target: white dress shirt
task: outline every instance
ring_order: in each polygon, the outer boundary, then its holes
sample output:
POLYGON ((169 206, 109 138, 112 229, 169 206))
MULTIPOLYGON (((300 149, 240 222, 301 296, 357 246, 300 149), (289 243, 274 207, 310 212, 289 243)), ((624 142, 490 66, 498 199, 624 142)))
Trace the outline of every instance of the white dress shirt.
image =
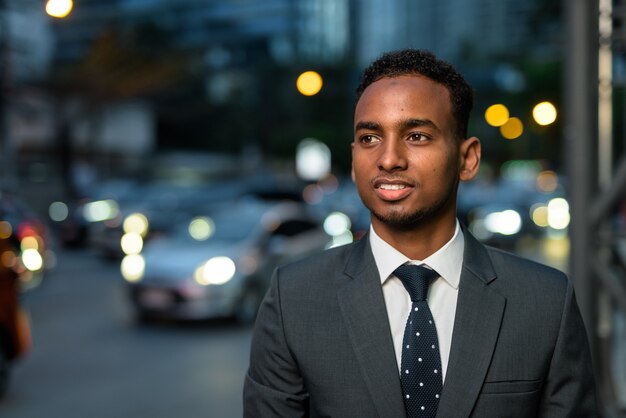
POLYGON ((435 321, 440 350, 442 369, 442 377, 445 382, 455 316, 464 249, 464 239, 462 231, 457 220, 455 232, 451 240, 433 254, 424 260, 411 260, 390 245, 377 235, 371 226, 370 231, 370 244, 380 276, 391 330, 398 367, 400 373, 403 334, 405 326, 412 304, 410 297, 400 280, 392 274, 397 267, 408 262, 418 265, 425 265, 435 270, 441 276, 430 285, 427 301, 435 321))

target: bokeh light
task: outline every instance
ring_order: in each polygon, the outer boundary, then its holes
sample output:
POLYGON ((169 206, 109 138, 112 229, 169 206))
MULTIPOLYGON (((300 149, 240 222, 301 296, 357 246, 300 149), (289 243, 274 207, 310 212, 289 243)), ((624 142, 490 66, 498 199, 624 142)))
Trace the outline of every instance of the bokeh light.
POLYGON ((7 239, 12 235, 13 231, 13 229, 11 225, 8 221, 0 221, 0 239, 7 239))
POLYGON ((569 204, 565 199, 561 198, 556 198, 551 200, 548 204, 548 223, 551 228, 559 230, 567 228, 570 222, 569 204))
POLYGON ((510 209, 499 212, 492 212, 485 217, 484 224, 485 228, 490 232, 505 235, 513 235, 519 232, 522 226, 522 219, 518 212, 510 209))
POLYGON ((545 101, 538 104, 534 107, 532 112, 534 120, 540 125, 544 126, 554 123, 557 117, 557 111, 555 106, 551 102, 545 101))
POLYGON ((323 224, 324 231, 329 235, 334 237, 341 235, 350 230, 351 226, 351 222, 349 217, 345 214, 341 212, 333 212, 327 216, 324 221, 323 224))
POLYGON ((69 208, 64 202, 56 201, 50 204, 48 212, 50 219, 56 222, 61 222, 67 219, 69 212, 69 208))
POLYGON ((209 239, 213 234, 215 230, 215 224, 213 220, 207 217, 197 217, 192 219, 187 230, 192 238, 198 241, 203 241, 209 239))
POLYGON ((544 193, 551 193, 555 191, 558 187, 559 182, 557 174, 553 171, 549 170, 544 170, 538 174, 536 182, 536 186, 538 190, 544 193))
POLYGON ((147 233, 149 228, 149 224, 148 220, 146 216, 140 213, 132 213, 126 217, 123 223, 123 232, 128 233, 134 232, 144 237, 147 233))
POLYGON ((314 71, 307 71, 299 75, 297 79, 296 84, 298 91, 303 95, 308 96, 312 96, 320 92, 322 88, 323 84, 323 80, 320 74, 314 71))
POLYGON ((22 251, 29 249, 39 250, 39 242, 35 236, 26 236, 21 240, 20 244, 22 251))
POLYGON ((505 124, 509 119, 510 114, 508 108, 501 104, 495 104, 489 107, 488 107, 485 113, 485 119, 490 126, 499 127, 505 124))
POLYGON ((323 200, 324 196, 324 191, 322 187, 318 184, 310 184, 304 187, 302 195, 305 202, 309 204, 314 205, 319 203, 323 200))
POLYGON ((504 125, 500 126, 500 132, 503 137, 510 140, 518 138, 523 134, 524 129, 522 121, 518 117, 513 117, 508 119, 508 120, 504 125))
POLYGON ((330 173, 331 167, 331 152, 328 146, 318 140, 311 138, 307 138, 299 142, 296 153, 296 170, 298 174, 302 179, 310 181, 317 181, 325 177, 330 173))
POLYGON ((136 254, 128 255, 124 257, 121 263, 121 271, 122 275, 127 281, 132 282, 136 282, 140 281, 143 277, 145 269, 145 261, 142 255, 136 254))
POLYGON ((46 13, 52 17, 59 18, 63 18, 68 16, 71 12, 73 8, 73 0, 48 0, 45 7, 46 13))
POLYGON ((236 271, 236 266, 232 259, 224 256, 218 256, 210 259, 204 264, 197 269, 194 276, 197 283, 204 285, 219 285, 224 284, 231 280, 234 276, 236 271))
POLYGON ((548 209, 547 205, 543 204, 537 204, 532 206, 530 210, 530 214, 531 218, 536 225, 540 227, 544 228, 549 226, 548 219, 548 209))
POLYGON ((43 259, 41 255, 35 248, 30 248, 23 251, 21 256, 23 265, 30 271, 37 271, 42 269, 43 265, 43 259))
POLYGON ((90 222, 99 222, 114 218, 119 215, 119 207, 116 201, 108 199, 109 200, 102 200, 98 201, 90 202, 85 205, 83 209, 83 214, 86 220, 90 222))
POLYGON ((0 262, 4 267, 11 268, 15 267, 17 261, 17 257, 15 253, 12 251, 4 251, 0 256, 0 262))
POLYGON ((143 247, 143 240, 142 236, 138 233, 134 232, 130 232, 124 234, 121 239, 120 244, 122 250, 125 254, 129 255, 138 254, 142 251, 143 247))

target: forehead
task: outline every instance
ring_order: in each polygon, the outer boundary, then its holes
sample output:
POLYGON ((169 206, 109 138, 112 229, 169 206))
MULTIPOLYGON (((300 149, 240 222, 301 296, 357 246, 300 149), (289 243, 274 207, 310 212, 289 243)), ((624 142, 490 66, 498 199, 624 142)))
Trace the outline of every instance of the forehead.
POLYGON ((452 108, 450 94, 446 87, 426 77, 418 75, 405 75, 394 77, 386 77, 376 81, 366 88, 357 103, 355 110, 355 123, 364 120, 376 120, 414 118, 426 118, 432 120, 443 130, 447 125, 452 130, 452 108))

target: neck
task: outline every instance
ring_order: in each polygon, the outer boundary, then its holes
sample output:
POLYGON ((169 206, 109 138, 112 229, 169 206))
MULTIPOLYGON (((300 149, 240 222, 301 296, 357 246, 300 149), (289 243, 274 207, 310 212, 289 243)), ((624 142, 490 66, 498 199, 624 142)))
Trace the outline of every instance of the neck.
POLYGON ((454 235, 456 227, 456 217, 449 217, 436 221, 432 220, 427 223, 414 226, 410 228, 398 228, 381 222, 372 216, 372 226, 378 236, 390 245, 409 258, 413 260, 423 260, 434 253, 445 245, 454 235))

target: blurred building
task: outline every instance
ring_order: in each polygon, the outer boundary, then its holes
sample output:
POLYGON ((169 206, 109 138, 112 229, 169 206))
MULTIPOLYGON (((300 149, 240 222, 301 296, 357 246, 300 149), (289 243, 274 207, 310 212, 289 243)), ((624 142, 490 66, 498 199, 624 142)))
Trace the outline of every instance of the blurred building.
POLYGON ((350 47, 350 27, 349 12, 350 0, 315 0, 311 1, 277 0, 260 1, 252 0, 225 1, 215 0, 120 0, 113 2, 103 2, 96 0, 83 0, 78 4, 71 16, 55 25, 54 29, 57 35, 57 50, 56 57, 60 62, 78 60, 88 52, 94 40, 108 27, 123 28, 130 25, 146 26, 151 25, 157 30, 167 34, 172 45, 181 50, 205 52, 204 63, 209 66, 223 66, 238 60, 252 60, 260 58, 264 55, 274 60, 292 62, 303 56, 315 60, 337 60, 345 57, 350 47))
POLYGON ((25 85, 39 82, 46 77, 51 63, 53 51, 49 24, 42 12, 41 2, 37 0, 1 0, 0 5, 0 89, 0 189, 12 186, 17 176, 16 156, 25 141, 31 137, 22 135, 19 128, 21 122, 45 124, 49 122, 40 111, 43 101, 40 92, 25 85))
POLYGON ((232 1, 212 0, 120 0, 109 2, 82 0, 68 19, 58 22, 54 27, 57 38, 56 59, 62 62, 81 59, 87 53, 95 39, 109 26, 122 28, 128 25, 152 25, 167 34, 173 45, 184 50, 205 51, 205 65, 223 66, 242 59, 252 61, 263 58, 284 62, 307 60, 318 63, 338 62, 353 57, 359 65, 364 65, 384 51, 406 47, 426 48, 448 59, 456 61, 468 56, 487 57, 516 51, 521 54, 554 54, 560 48, 560 2, 534 0, 523 2, 507 0, 400 0, 391 2, 384 0, 245 0, 232 1))
POLYGON ((91 108, 90 112, 77 116, 73 106, 72 121, 80 119, 81 133, 90 132, 93 137, 91 143, 76 139, 76 129, 71 129, 76 147, 90 143, 102 152, 99 143, 116 144, 122 154, 141 152, 137 147, 124 149, 135 141, 144 144, 144 153, 154 150, 159 135, 167 138, 168 144, 208 143, 205 132, 212 131, 213 146, 233 142, 228 136, 244 136, 238 132, 209 129, 206 121, 216 118, 219 125, 229 118, 222 115, 228 111, 244 113, 238 117, 250 119, 244 112, 261 105, 268 93, 260 91, 270 82, 276 82, 273 67, 288 67, 298 63, 330 66, 348 59, 352 43, 351 0, 316 0, 312 1, 270 0, 261 2, 254 0, 223 1, 215 0, 121 0, 109 2, 83 0, 76 3, 71 16, 52 22, 56 40, 54 67, 59 77, 65 77, 65 91, 79 90, 82 95, 83 106, 91 108), (153 131, 153 140, 137 140, 130 136, 104 140, 102 132, 111 121, 102 116, 113 113, 108 107, 131 106, 135 109, 144 104, 144 113, 153 112, 152 128, 144 127, 143 131, 153 131), (193 131, 187 127, 197 125, 193 131))
POLYGON ((487 59, 510 54, 514 52, 525 56, 559 54, 561 38, 560 2, 535 0, 527 1, 501 0, 400 0, 391 2, 376 0, 355 0, 358 22, 358 61, 363 66, 384 51, 408 47, 414 47, 428 49, 451 61, 458 62, 473 58, 487 59))
POLYGON ((50 65, 53 51, 52 47, 50 26, 42 11, 41 0, 1 0, 0 5, 0 18, 2 23, 0 29, 0 40, 2 48, 2 64, 5 83, 38 80, 46 76, 50 65))
MULTIPOLYGON (((464 67, 466 73, 486 84, 499 83, 510 89, 521 88, 519 71, 506 64, 511 55, 525 60, 542 56, 554 59, 560 47, 560 0, 518 2, 511 0, 225 0, 76 0, 72 13, 64 19, 54 19, 44 14, 44 0, 0 0, 0 10, 7 24, 2 32, 4 83, 9 82, 25 96, 21 105, 12 107, 3 147, 11 146, 12 152, 55 153, 62 164, 71 164, 70 155, 78 154, 82 159, 104 158, 109 166, 121 167, 130 159, 134 165, 160 146, 161 137, 166 137, 168 147, 184 144, 232 148, 234 142, 280 143, 286 136, 295 142, 301 139, 300 131, 315 130, 310 120, 324 120, 328 115, 312 108, 314 102, 292 106, 295 97, 290 95, 292 73, 306 67, 327 70, 325 75, 342 74, 328 81, 329 101, 317 107, 327 109, 332 105, 349 107, 358 70, 385 51, 407 47, 426 48, 464 67), (283 137, 258 139, 253 135, 267 136, 286 121, 303 128, 282 129, 283 137), (472 65, 483 66, 472 72, 472 65)), ((321 127, 319 132, 336 132, 338 139, 346 136, 335 128, 321 127)), ((326 123, 335 126, 344 115, 340 113, 326 123)))

